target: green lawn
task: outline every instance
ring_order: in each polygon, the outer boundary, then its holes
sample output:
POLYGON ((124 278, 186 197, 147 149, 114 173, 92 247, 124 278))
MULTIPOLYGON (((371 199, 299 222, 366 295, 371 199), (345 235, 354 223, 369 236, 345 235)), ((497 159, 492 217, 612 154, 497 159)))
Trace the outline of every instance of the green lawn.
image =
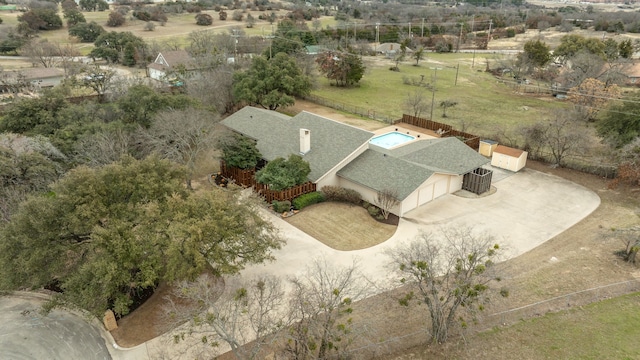
MULTIPOLYGON (((473 54, 440 54, 428 53, 427 59, 420 62, 420 66, 413 66, 415 61, 407 61, 399 65, 400 71, 389 71, 394 62, 390 60, 383 60, 381 56, 375 59, 364 59, 368 70, 357 88, 341 88, 332 86, 326 78, 320 79, 314 94, 335 101, 363 107, 383 113, 400 115, 411 112, 404 104, 408 95, 421 88, 405 84, 403 78, 420 79, 422 74, 425 83, 435 84, 435 104, 432 119, 461 128, 463 124, 470 130, 482 134, 491 134, 498 127, 514 127, 520 124, 527 124, 549 118, 553 111, 567 105, 545 94, 535 95, 521 95, 510 86, 501 83, 492 75, 483 71, 488 60, 482 56, 477 56, 473 60, 473 54), (447 110, 447 117, 443 118, 443 112, 439 104, 446 99, 457 102, 456 106, 447 110)), ((424 96, 427 103, 431 105, 432 92, 425 88, 424 96)), ((420 115, 426 118, 430 117, 430 109, 420 115)))
POLYGON ((640 353, 640 300, 640 292, 606 300, 586 306, 521 322, 516 325, 479 334, 473 342, 492 344, 503 344, 499 348, 485 349, 489 352, 498 353, 496 358, 506 358, 502 355, 511 353, 511 358, 560 359, 640 359, 640 353))

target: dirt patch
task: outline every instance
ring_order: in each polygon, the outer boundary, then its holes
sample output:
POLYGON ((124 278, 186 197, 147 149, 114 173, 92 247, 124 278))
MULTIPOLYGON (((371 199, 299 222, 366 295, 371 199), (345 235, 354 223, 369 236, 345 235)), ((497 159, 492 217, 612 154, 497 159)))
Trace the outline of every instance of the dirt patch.
POLYGON ((172 288, 165 284, 161 284, 147 301, 130 314, 118 320, 118 328, 110 332, 118 345, 126 348, 135 346, 152 339, 170 330, 170 326, 164 324, 163 317, 164 312, 163 307, 165 301, 165 296, 170 296, 172 288))
POLYGON ((294 216, 284 219, 288 222, 333 249, 345 251, 364 249, 377 245, 389 239, 395 233, 397 226, 381 223, 372 218, 364 207, 351 204, 332 202, 326 202, 307 207, 294 216))
POLYGON ((336 110, 316 104, 306 100, 296 99, 296 103, 292 106, 282 109, 281 112, 291 116, 293 116, 303 111, 307 111, 314 114, 318 115, 366 130, 374 131, 389 125, 379 121, 360 118, 356 116, 339 112, 336 110))

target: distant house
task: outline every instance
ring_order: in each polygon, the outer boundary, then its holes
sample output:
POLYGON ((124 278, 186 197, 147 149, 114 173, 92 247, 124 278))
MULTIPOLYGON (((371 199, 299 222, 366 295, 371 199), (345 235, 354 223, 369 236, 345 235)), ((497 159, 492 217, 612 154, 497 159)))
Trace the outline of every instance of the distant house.
MULTIPOLYGON (((401 51, 401 44, 397 43, 383 43, 376 46, 375 51, 376 53, 385 55, 386 56, 390 58, 394 57, 395 55, 401 51)), ((407 47, 405 49, 406 53, 411 53, 414 51, 413 50, 407 47)))
POLYGON ((0 74, 0 92, 18 92, 25 88, 29 88, 35 90, 52 87, 59 85, 64 78, 65 74, 64 70, 56 68, 27 68, 19 70, 3 71, 0 74))
POLYGON ((309 46, 305 46, 306 53, 309 55, 317 55, 324 52, 329 51, 329 48, 325 47, 327 46, 319 45, 307 45, 309 46))
POLYGON ((148 65, 148 74, 150 78, 160 81, 167 82, 173 81, 179 78, 192 72, 197 69, 195 61, 187 51, 181 50, 169 51, 159 53, 154 62, 148 65), (177 75, 182 74, 182 76, 177 75))
POLYGON ((626 84, 634 86, 640 86, 640 62, 636 61, 625 65, 622 70, 623 73, 626 78, 626 84))
POLYGON ((395 191, 399 203, 391 212, 399 216, 438 197, 461 190, 464 177, 490 161, 456 138, 434 138, 424 134, 408 135, 392 128, 383 134, 376 134, 317 115, 307 112, 302 112, 293 117, 267 110, 251 107, 246 107, 221 121, 224 125, 236 132, 253 139, 265 160, 270 161, 278 157, 286 158, 291 154, 300 154, 310 165, 311 171, 308 178, 320 188, 329 185, 357 190, 365 200, 374 203, 378 193, 387 190, 395 191), (398 143, 394 143, 397 138, 403 139, 398 143))

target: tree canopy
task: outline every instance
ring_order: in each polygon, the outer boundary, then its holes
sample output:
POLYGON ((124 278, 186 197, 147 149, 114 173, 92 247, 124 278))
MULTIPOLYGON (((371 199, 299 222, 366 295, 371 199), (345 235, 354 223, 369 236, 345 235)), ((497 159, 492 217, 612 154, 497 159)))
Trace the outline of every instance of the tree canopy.
POLYGON ((311 82, 309 78, 303 74, 293 58, 284 53, 278 53, 276 56, 270 59, 260 56, 254 58, 250 68, 244 72, 239 72, 234 74, 233 93, 237 101, 244 101, 250 104, 255 104, 271 110, 275 110, 281 106, 293 105, 295 101, 294 96, 303 96, 309 94, 311 89, 311 82))
POLYGON ((92 21, 91 23, 82 22, 69 27, 68 31, 70 36, 77 37, 81 42, 88 43, 92 43, 96 41, 99 36, 106 32, 103 27, 92 21))
POLYGON ((580 52, 585 51, 589 53, 603 57, 605 56, 605 44, 600 39, 594 38, 586 38, 580 35, 572 34, 562 36, 560 45, 554 50, 554 55, 562 58, 566 60, 574 56, 580 52))
POLYGON ((529 40, 524 45, 524 52, 519 55, 521 61, 531 63, 534 67, 541 68, 547 65, 551 59, 551 55, 550 48, 545 42, 538 40, 529 40))
POLYGON ((53 30, 60 29, 63 25, 62 20, 55 10, 46 8, 34 8, 17 17, 18 21, 25 24, 30 29, 34 31, 45 30, 53 30))
POLYGON ((145 61, 144 56, 146 46, 143 39, 134 35, 130 32, 118 32, 113 31, 103 33, 97 37, 94 43, 95 47, 88 55, 94 58, 101 58, 114 63, 121 63, 127 66, 131 66, 145 61), (134 54, 129 53, 133 50, 134 54))
POLYGON ((316 62, 319 66, 321 72, 330 80, 334 80, 337 86, 349 86, 357 84, 361 79, 365 71, 365 67, 360 57, 354 54, 335 52, 324 52, 317 57, 316 62))
POLYGON ((262 157, 262 156, 257 148, 254 140, 240 135, 233 135, 233 136, 223 139, 221 143, 221 147, 223 154, 222 158, 228 166, 236 167, 242 169, 254 168, 262 157))
POLYGON ((308 176, 310 172, 310 166, 300 155, 292 154, 285 160, 282 156, 271 161, 263 168, 256 173, 256 180, 260 183, 268 185, 272 191, 273 190, 278 191, 290 188, 308 181, 308 176))
POLYGON ((613 104, 602 113, 597 125, 597 131, 603 138, 613 146, 619 148, 630 143, 635 139, 640 136, 640 96, 635 95, 617 102, 613 104))
POLYGON ((194 278, 211 265, 215 274, 235 273, 248 263, 257 263, 270 258, 270 251, 282 245, 272 225, 261 218, 250 201, 237 202, 236 193, 225 190, 215 190, 196 194, 188 192, 183 184, 185 170, 169 161, 150 158, 140 161, 127 157, 120 161, 100 168, 78 167, 50 187, 51 191, 45 195, 30 197, 0 232, 0 279, 3 289, 56 285, 63 291, 56 299, 86 309, 95 314, 101 314, 110 307, 119 315, 127 314, 134 298, 142 290, 155 287, 159 282, 194 278))

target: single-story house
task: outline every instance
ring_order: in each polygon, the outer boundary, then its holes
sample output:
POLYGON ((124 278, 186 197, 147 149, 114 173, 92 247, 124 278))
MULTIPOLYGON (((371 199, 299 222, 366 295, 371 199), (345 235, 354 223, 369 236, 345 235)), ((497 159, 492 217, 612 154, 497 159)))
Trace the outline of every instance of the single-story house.
POLYGON ((501 145, 497 145, 492 153, 491 165, 500 168, 516 172, 520 170, 525 167, 528 154, 528 152, 522 150, 509 147, 501 145))
POLYGON ((65 73, 63 69, 53 68, 25 68, 25 69, 6 71, 2 71, 0 75, 0 92, 18 92, 25 88, 28 88, 36 90, 42 88, 47 88, 59 85, 65 77, 65 73))
POLYGON ((390 129, 388 133, 380 135, 304 111, 293 117, 267 110, 251 107, 246 107, 221 121, 225 126, 238 133, 256 140, 256 145, 265 160, 269 161, 279 157, 285 158, 292 154, 300 154, 310 165, 309 180, 315 183, 320 191, 323 186, 340 186, 358 191, 366 201, 374 203, 378 193, 387 190, 395 192, 399 203, 391 212, 400 216, 417 207, 446 194, 462 189, 463 177, 490 161, 456 138, 435 138, 425 135, 410 136, 390 129), (384 138, 390 136, 394 138, 389 143, 384 138), (403 138, 399 143, 394 142, 397 138, 403 138))
MULTIPOLYGON (((402 45, 398 43, 382 43, 375 47, 375 52, 379 54, 383 54, 388 57, 391 58, 401 51, 401 47, 402 45)), ((405 50, 407 54, 411 53, 414 51, 406 46, 405 50)))
POLYGON ((636 86, 640 85, 640 62, 634 60, 633 62, 626 64, 622 67, 622 71, 626 79, 625 81, 627 85, 636 86))
POLYGON ((177 50, 175 51, 167 51, 159 53, 153 63, 149 64, 147 68, 149 77, 158 81, 169 82, 176 80, 182 76, 178 76, 178 72, 184 72, 185 74, 193 71, 197 68, 195 61, 187 51, 183 50, 177 50))

